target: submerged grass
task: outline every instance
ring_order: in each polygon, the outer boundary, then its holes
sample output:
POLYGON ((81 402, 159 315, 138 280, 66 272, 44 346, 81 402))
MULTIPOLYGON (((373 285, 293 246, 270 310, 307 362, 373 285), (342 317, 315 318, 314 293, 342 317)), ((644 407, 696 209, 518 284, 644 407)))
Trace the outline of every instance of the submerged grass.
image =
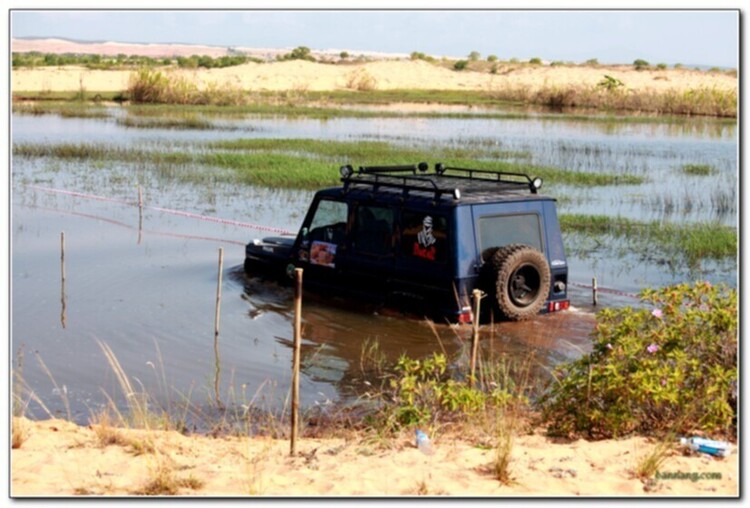
POLYGON ((165 152, 119 147, 114 145, 81 143, 43 144, 22 143, 13 145, 13 155, 20 157, 53 157, 63 159, 84 159, 88 161, 115 161, 175 165, 195 164, 229 169, 234 173, 236 181, 243 183, 291 188, 312 188, 339 183, 338 166, 349 163, 357 165, 363 162, 374 165, 417 163, 428 158, 435 162, 439 161, 449 166, 466 167, 524 173, 544 178, 548 183, 593 186, 642 183, 645 179, 641 176, 580 172, 558 168, 492 159, 503 156, 502 151, 478 147, 471 149, 428 146, 419 148, 401 146, 384 142, 315 140, 307 139, 250 139, 209 144, 208 148, 221 151, 193 152, 165 152))
POLYGON ((236 130, 236 127, 221 125, 213 121, 193 115, 187 115, 180 117, 155 117, 143 118, 128 116, 116 120, 117 124, 130 128, 145 129, 164 129, 197 130, 236 130))
POLYGON ((50 115, 58 115, 64 118, 108 118, 111 116, 109 111, 104 107, 81 102, 61 102, 39 103, 18 103, 14 102, 12 106, 12 111, 14 114, 35 116, 50 115))
POLYGON ((680 168, 681 172, 687 175, 696 176, 707 176, 718 173, 717 172, 716 168, 708 164, 685 164, 680 168))
POLYGON ((737 230, 717 223, 674 224, 657 222, 642 222, 621 217, 612 217, 601 215, 562 214, 559 218, 563 232, 572 232, 590 235, 607 235, 628 239, 643 245, 645 249, 658 250, 663 253, 684 256, 691 265, 698 263, 702 259, 721 259, 735 257, 738 251, 737 230))

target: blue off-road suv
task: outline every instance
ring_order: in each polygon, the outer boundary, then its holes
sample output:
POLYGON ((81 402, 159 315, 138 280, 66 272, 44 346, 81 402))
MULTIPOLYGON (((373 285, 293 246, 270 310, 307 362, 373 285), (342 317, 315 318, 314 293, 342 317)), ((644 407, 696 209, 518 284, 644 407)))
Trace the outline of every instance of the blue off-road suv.
POLYGON ((461 322, 472 322, 471 295, 476 288, 491 296, 492 305, 484 305, 484 309, 500 319, 524 320, 540 313, 568 309, 567 286, 568 269, 554 199, 538 194, 542 181, 524 174, 448 167, 438 163, 432 172, 426 162, 417 165, 355 168, 344 166, 340 169, 342 186, 317 191, 298 235, 254 240, 246 246, 245 271, 250 274, 275 274, 284 278, 293 274, 295 267, 304 268, 304 286, 435 318, 461 322))

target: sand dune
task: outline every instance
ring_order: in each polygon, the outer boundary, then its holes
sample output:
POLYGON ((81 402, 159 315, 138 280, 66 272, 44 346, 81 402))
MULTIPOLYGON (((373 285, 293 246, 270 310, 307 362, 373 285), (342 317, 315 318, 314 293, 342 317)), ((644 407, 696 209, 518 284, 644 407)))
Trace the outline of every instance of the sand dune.
MULTIPOLYGON (((202 86, 210 84, 221 86, 228 85, 250 91, 321 91, 355 89, 365 82, 371 87, 378 90, 409 89, 472 90, 489 91, 520 87, 535 90, 543 87, 594 86, 606 75, 611 75, 622 81, 629 90, 646 91, 686 90, 705 87, 729 90, 737 89, 737 79, 726 74, 710 73, 691 70, 636 70, 630 66, 617 67, 533 66, 518 65, 508 67, 497 74, 467 71, 458 72, 422 61, 399 60, 395 61, 378 61, 359 64, 335 65, 296 60, 261 64, 253 63, 219 69, 202 69, 196 70, 174 69, 164 71, 185 78, 202 86)), ((15 68, 11 74, 11 86, 13 92, 77 91, 82 87, 89 91, 106 92, 117 92, 126 90, 132 72, 123 70, 94 70, 72 67, 15 68)))

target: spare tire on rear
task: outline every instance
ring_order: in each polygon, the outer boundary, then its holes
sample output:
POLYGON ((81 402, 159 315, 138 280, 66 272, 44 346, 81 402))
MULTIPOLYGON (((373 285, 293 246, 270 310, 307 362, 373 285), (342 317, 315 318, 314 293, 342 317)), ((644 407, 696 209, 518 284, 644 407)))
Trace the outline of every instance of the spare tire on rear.
POLYGON ((551 274, 549 266, 545 257, 542 253, 530 246, 521 244, 510 244, 497 250, 491 258, 491 262, 495 279, 495 297, 500 312, 508 319, 516 321, 528 319, 539 313, 547 300, 551 281, 551 274))

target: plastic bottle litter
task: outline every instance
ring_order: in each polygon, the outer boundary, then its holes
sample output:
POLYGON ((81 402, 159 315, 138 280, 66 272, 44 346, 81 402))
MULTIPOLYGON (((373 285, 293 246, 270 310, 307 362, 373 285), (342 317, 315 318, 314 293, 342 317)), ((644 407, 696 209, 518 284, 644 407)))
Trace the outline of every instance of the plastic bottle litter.
POLYGON ((433 453, 431 442, 428 436, 421 430, 417 429, 416 432, 416 445, 419 450, 423 453, 427 455, 432 455, 433 453))
POLYGON ((686 446, 692 450, 716 456, 723 457, 729 456, 731 445, 724 441, 719 441, 696 437, 690 438, 681 438, 680 441, 681 445, 686 446))

